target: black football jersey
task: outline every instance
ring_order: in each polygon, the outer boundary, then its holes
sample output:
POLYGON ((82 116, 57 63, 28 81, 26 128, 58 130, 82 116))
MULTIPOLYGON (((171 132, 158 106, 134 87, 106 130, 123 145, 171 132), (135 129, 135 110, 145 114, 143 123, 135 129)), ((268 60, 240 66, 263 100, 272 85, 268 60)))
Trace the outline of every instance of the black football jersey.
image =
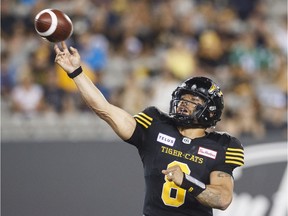
POLYGON ((235 167, 244 165, 244 154, 243 147, 237 139, 225 133, 211 132, 200 138, 192 139, 181 135, 171 118, 154 107, 148 107, 142 112, 134 116, 137 123, 136 128, 131 138, 125 141, 137 147, 140 156, 143 163, 146 188, 143 212, 145 216, 212 216, 212 208, 204 206, 185 190, 179 187, 173 182, 169 182, 161 171, 171 166, 178 165, 181 167, 182 171, 190 175, 206 184, 209 184, 209 176, 212 171, 222 171, 231 174, 235 167))

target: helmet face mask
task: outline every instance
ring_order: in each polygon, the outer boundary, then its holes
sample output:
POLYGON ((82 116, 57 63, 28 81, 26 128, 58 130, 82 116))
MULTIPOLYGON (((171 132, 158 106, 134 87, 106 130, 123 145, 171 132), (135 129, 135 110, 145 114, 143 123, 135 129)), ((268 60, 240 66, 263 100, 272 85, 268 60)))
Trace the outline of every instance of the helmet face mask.
POLYGON ((195 77, 187 80, 177 87, 172 94, 172 99, 170 103, 170 109, 169 114, 175 122, 177 126, 188 128, 208 128, 215 125, 220 119, 224 106, 223 95, 220 89, 211 79, 204 77, 195 77), (179 112, 178 106, 182 100, 183 102, 182 95, 189 94, 198 97, 203 100, 203 104, 201 103, 194 103, 195 106, 192 114, 185 113, 179 112))

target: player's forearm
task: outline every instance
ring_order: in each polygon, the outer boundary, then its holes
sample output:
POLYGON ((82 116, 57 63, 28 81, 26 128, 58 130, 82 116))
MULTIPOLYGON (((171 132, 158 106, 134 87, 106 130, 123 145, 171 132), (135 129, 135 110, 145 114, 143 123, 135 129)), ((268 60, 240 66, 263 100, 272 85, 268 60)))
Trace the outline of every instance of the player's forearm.
POLYGON ((106 108, 109 104, 98 88, 95 85, 88 77, 85 73, 86 72, 83 72, 73 79, 81 95, 89 107, 91 107, 94 112, 101 117, 103 117, 105 110, 107 110, 106 108))
POLYGON ((232 200, 232 197, 230 192, 222 188, 222 186, 210 185, 206 185, 206 189, 196 197, 197 200, 204 205, 214 208, 224 210, 229 206, 232 200))

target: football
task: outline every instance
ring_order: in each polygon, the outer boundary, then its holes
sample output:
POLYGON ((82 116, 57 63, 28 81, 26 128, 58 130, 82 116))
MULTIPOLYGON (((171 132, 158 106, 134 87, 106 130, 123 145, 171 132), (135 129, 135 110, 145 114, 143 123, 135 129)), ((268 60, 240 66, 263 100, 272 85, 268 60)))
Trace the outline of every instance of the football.
POLYGON ((66 14, 59 10, 55 9, 45 9, 41 11, 35 16, 34 24, 35 28, 35 29, 38 35, 47 40, 54 43, 64 41, 70 37, 72 35, 73 31, 73 25, 71 19, 66 14))

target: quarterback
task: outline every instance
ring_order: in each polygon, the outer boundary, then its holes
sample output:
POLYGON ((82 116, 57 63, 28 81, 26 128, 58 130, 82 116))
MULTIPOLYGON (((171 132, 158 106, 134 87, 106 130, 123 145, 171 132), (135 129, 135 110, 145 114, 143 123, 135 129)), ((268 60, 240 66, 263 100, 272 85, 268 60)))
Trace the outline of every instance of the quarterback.
POLYGON ((172 94, 169 113, 163 113, 155 107, 149 107, 133 116, 122 109, 111 104, 107 101, 81 68, 81 60, 78 51, 72 47, 68 48, 65 42, 61 42, 61 46, 55 45, 56 56, 55 61, 66 71, 68 76, 74 81, 87 104, 100 118, 107 122, 121 139, 137 148, 143 164, 146 188, 143 212, 144 216, 211 216, 213 208, 224 210, 229 206, 232 200, 234 184, 233 179, 233 170, 237 167, 244 165, 244 150, 238 139, 226 133, 212 132, 207 132, 208 128, 215 126, 220 119, 224 107, 223 100, 223 94, 218 85, 208 78, 204 77, 193 77, 185 81, 176 88, 172 94))

